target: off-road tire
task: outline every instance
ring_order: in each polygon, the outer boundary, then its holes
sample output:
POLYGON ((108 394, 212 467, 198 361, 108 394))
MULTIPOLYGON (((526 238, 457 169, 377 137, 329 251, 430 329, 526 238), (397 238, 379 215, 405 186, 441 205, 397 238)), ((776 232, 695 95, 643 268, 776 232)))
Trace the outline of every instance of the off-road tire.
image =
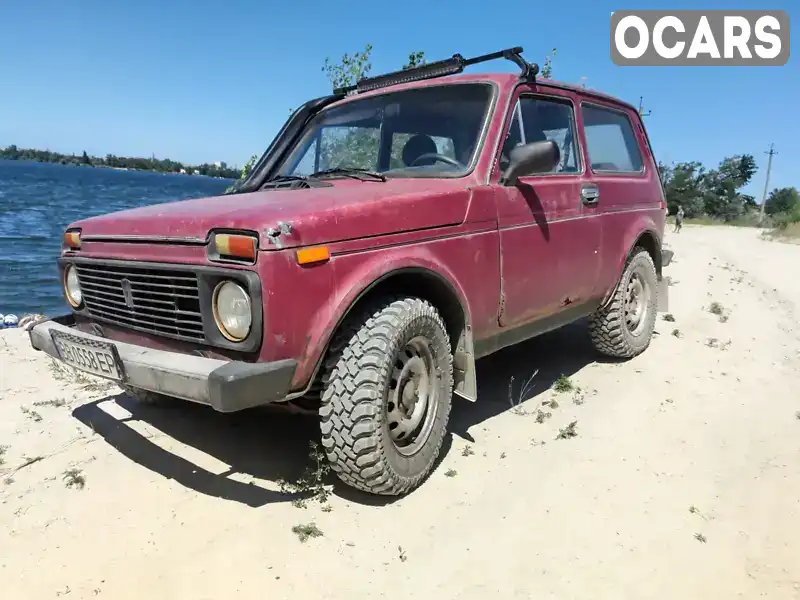
POLYGON ((439 454, 445 435, 452 401, 453 367, 451 346, 442 318, 431 304, 419 298, 403 297, 385 299, 374 302, 345 323, 332 342, 326 362, 326 372, 323 378, 324 389, 320 408, 322 443, 332 469, 344 483, 363 491, 383 495, 402 495, 416 488, 430 473, 439 454), (435 412, 431 419, 430 433, 421 448, 409 456, 401 455, 390 436, 388 418, 388 403, 393 374, 399 352, 416 336, 426 336, 436 375, 431 380, 437 391, 435 395, 435 412))
POLYGON ((658 288, 656 271, 652 258, 645 248, 637 247, 633 251, 626 264, 618 285, 610 302, 591 316, 589 322, 589 331, 591 340, 594 346, 600 353, 615 358, 631 358, 645 351, 651 342, 657 316, 658 288), (645 321, 641 332, 637 335, 632 334, 627 327, 625 319, 625 308, 627 288, 635 273, 640 274, 646 281, 650 289, 649 299, 644 317, 645 321))
POLYGON ((164 405, 173 401, 174 399, 168 396, 140 388, 126 385, 121 387, 124 391, 124 392, 134 399, 140 404, 157 406, 158 405, 164 405))

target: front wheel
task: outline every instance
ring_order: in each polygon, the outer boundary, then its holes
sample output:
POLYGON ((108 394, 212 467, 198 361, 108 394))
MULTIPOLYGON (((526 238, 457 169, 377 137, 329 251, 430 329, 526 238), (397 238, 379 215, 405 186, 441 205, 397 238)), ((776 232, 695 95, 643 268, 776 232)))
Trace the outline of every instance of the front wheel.
POLYGON ((320 410, 322 443, 332 468, 344 482, 363 491, 384 495, 402 495, 417 487, 432 470, 444 439, 451 406, 453 383, 451 346, 443 320, 433 306, 424 300, 410 297, 376 303, 346 325, 333 342, 320 410))
POLYGON ((652 338, 657 314, 658 288, 657 277, 653 261, 646 249, 640 247, 635 249, 627 263, 617 288, 609 304, 595 313, 589 320, 589 330, 592 343, 599 352, 614 358, 628 358, 638 355, 648 347, 652 338))

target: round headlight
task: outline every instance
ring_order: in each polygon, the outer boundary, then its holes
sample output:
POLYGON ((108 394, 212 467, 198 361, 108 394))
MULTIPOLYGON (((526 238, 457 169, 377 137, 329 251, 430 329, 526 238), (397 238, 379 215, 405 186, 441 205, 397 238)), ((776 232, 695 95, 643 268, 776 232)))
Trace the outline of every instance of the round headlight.
POLYGON ((82 303, 82 293, 76 270, 72 265, 67 265, 64 276, 64 288, 66 297, 68 301, 74 308, 78 308, 82 303))
POLYGON ((239 285, 231 281, 223 281, 216 286, 213 296, 213 311, 216 324, 220 331, 227 339, 237 342, 244 340, 249 333, 252 322, 252 315, 250 298, 244 289, 239 285))

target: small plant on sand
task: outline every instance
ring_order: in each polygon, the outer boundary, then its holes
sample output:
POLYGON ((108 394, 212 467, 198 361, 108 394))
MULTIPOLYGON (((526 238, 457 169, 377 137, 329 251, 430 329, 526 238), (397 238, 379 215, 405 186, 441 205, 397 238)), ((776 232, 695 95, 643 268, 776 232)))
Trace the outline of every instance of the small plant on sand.
POLYGON ((474 451, 470 445, 466 445, 462 451, 462 456, 466 457, 474 455, 474 451))
POLYGON ((699 509, 695 506, 693 505, 689 507, 689 512, 693 514, 697 514, 699 513, 699 509))
POLYGON ((696 533, 694 536, 694 538, 698 541, 702 543, 706 543, 707 542, 707 538, 702 534, 700 533, 696 533))
POLYGON ((23 413, 24 414, 33 421, 38 422, 42 420, 42 416, 36 411, 24 406, 20 407, 20 408, 23 413))
POLYGON ((573 421, 567 427, 559 429, 559 433, 556 438, 557 440, 564 439, 570 439, 576 437, 578 434, 576 430, 577 421, 573 421))
POLYGON ((447 477, 449 477, 451 478, 456 476, 457 475, 457 471, 453 469, 449 469, 443 474, 447 477))
POLYGON ((85 478, 81 470, 76 468, 66 470, 61 477, 64 480, 66 487, 71 488, 83 489, 86 483, 85 478))
POLYGON ((307 467, 303 475, 294 482, 289 482, 282 479, 278 481, 281 493, 298 495, 291 503, 297 508, 307 508, 307 500, 318 500, 322 505, 326 504, 330 496, 330 492, 324 481, 330 471, 330 466, 324 453, 315 441, 310 441, 310 447, 309 458, 312 464, 307 467))
POLYGON ((403 546, 398 546, 398 557, 401 562, 406 562, 407 558, 405 551, 402 547, 403 546))
MULTIPOLYGON (((5 462, 5 455, 10 446, 5 445, 0 445, 0 465, 4 464, 5 462)), ((798 418, 800 418, 800 413, 798 413, 798 418)))
POLYGON ((676 338, 681 339, 683 336, 680 330, 676 328, 672 330, 671 335, 676 338))
POLYGON ((675 318, 671 313, 667 313, 663 315, 663 320, 667 322, 675 322, 675 318))
POLYGON ((546 420, 552 417, 552 413, 543 411, 541 409, 537 409, 537 413, 536 422, 540 424, 544 423, 546 420))
POLYGON ((511 412, 518 415, 524 415, 528 414, 524 407, 522 405, 526 400, 531 387, 531 383, 539 371, 537 369, 522 386, 517 397, 515 399, 513 388, 514 377, 512 375, 509 382, 508 395, 508 400, 511 407, 511 412))
POLYGON ((48 366, 54 378, 58 380, 63 380, 67 379, 67 372, 66 368, 62 366, 60 362, 52 358, 51 358, 48 366))
POLYGON ((564 375, 560 375, 553 384, 552 389, 556 392, 560 393, 564 393, 569 392, 574 390, 574 385, 570 379, 564 375))
POLYGON ((54 399, 34 402, 33 405, 39 407, 56 407, 54 408, 62 407, 66 405, 66 400, 62 398, 58 398, 54 399))
POLYGON ((705 343, 707 347, 712 348, 717 348, 718 346, 718 339, 716 338, 708 338, 705 343))
POLYGON ((92 378, 78 370, 64 365, 58 361, 52 358, 49 367, 55 379, 59 380, 63 380, 75 383, 80 386, 85 390, 91 392, 106 392, 114 385, 107 381, 92 378))
POLYGON ((708 311, 715 315, 719 316, 724 314, 724 308, 721 303, 717 302, 718 301, 713 301, 709 306, 708 311))
POLYGON ((292 532, 296 534, 301 543, 305 543, 308 539, 322 537, 323 533, 314 522, 306 524, 299 524, 292 527, 292 532))
POLYGON ((587 392, 585 392, 579 385, 574 391, 572 400, 574 404, 579 406, 584 404, 586 399, 587 392))
MULTIPOLYGON (((800 411, 797 411, 795 414, 796 417, 799 421, 800 419, 800 411)), ((0 453, 0 459, 2 459, 2 455, 0 453)))

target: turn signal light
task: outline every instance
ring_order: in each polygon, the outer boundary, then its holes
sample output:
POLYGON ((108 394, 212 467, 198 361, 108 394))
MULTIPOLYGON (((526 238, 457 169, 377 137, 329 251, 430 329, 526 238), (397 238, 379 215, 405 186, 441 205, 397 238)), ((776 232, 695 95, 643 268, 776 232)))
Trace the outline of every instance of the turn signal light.
POLYGON ((69 231, 66 231, 64 235, 64 244, 69 248, 75 250, 80 249, 81 242, 80 239, 81 230, 73 230, 69 231))
POLYGON ((325 246, 317 246, 315 247, 304 248, 297 250, 296 254, 298 263, 301 265, 318 263, 327 261, 330 257, 329 247, 325 246))
POLYGON ((221 256, 231 257, 245 259, 253 261, 256 259, 256 238, 247 235, 225 234, 217 234, 214 239, 217 254, 221 256))

